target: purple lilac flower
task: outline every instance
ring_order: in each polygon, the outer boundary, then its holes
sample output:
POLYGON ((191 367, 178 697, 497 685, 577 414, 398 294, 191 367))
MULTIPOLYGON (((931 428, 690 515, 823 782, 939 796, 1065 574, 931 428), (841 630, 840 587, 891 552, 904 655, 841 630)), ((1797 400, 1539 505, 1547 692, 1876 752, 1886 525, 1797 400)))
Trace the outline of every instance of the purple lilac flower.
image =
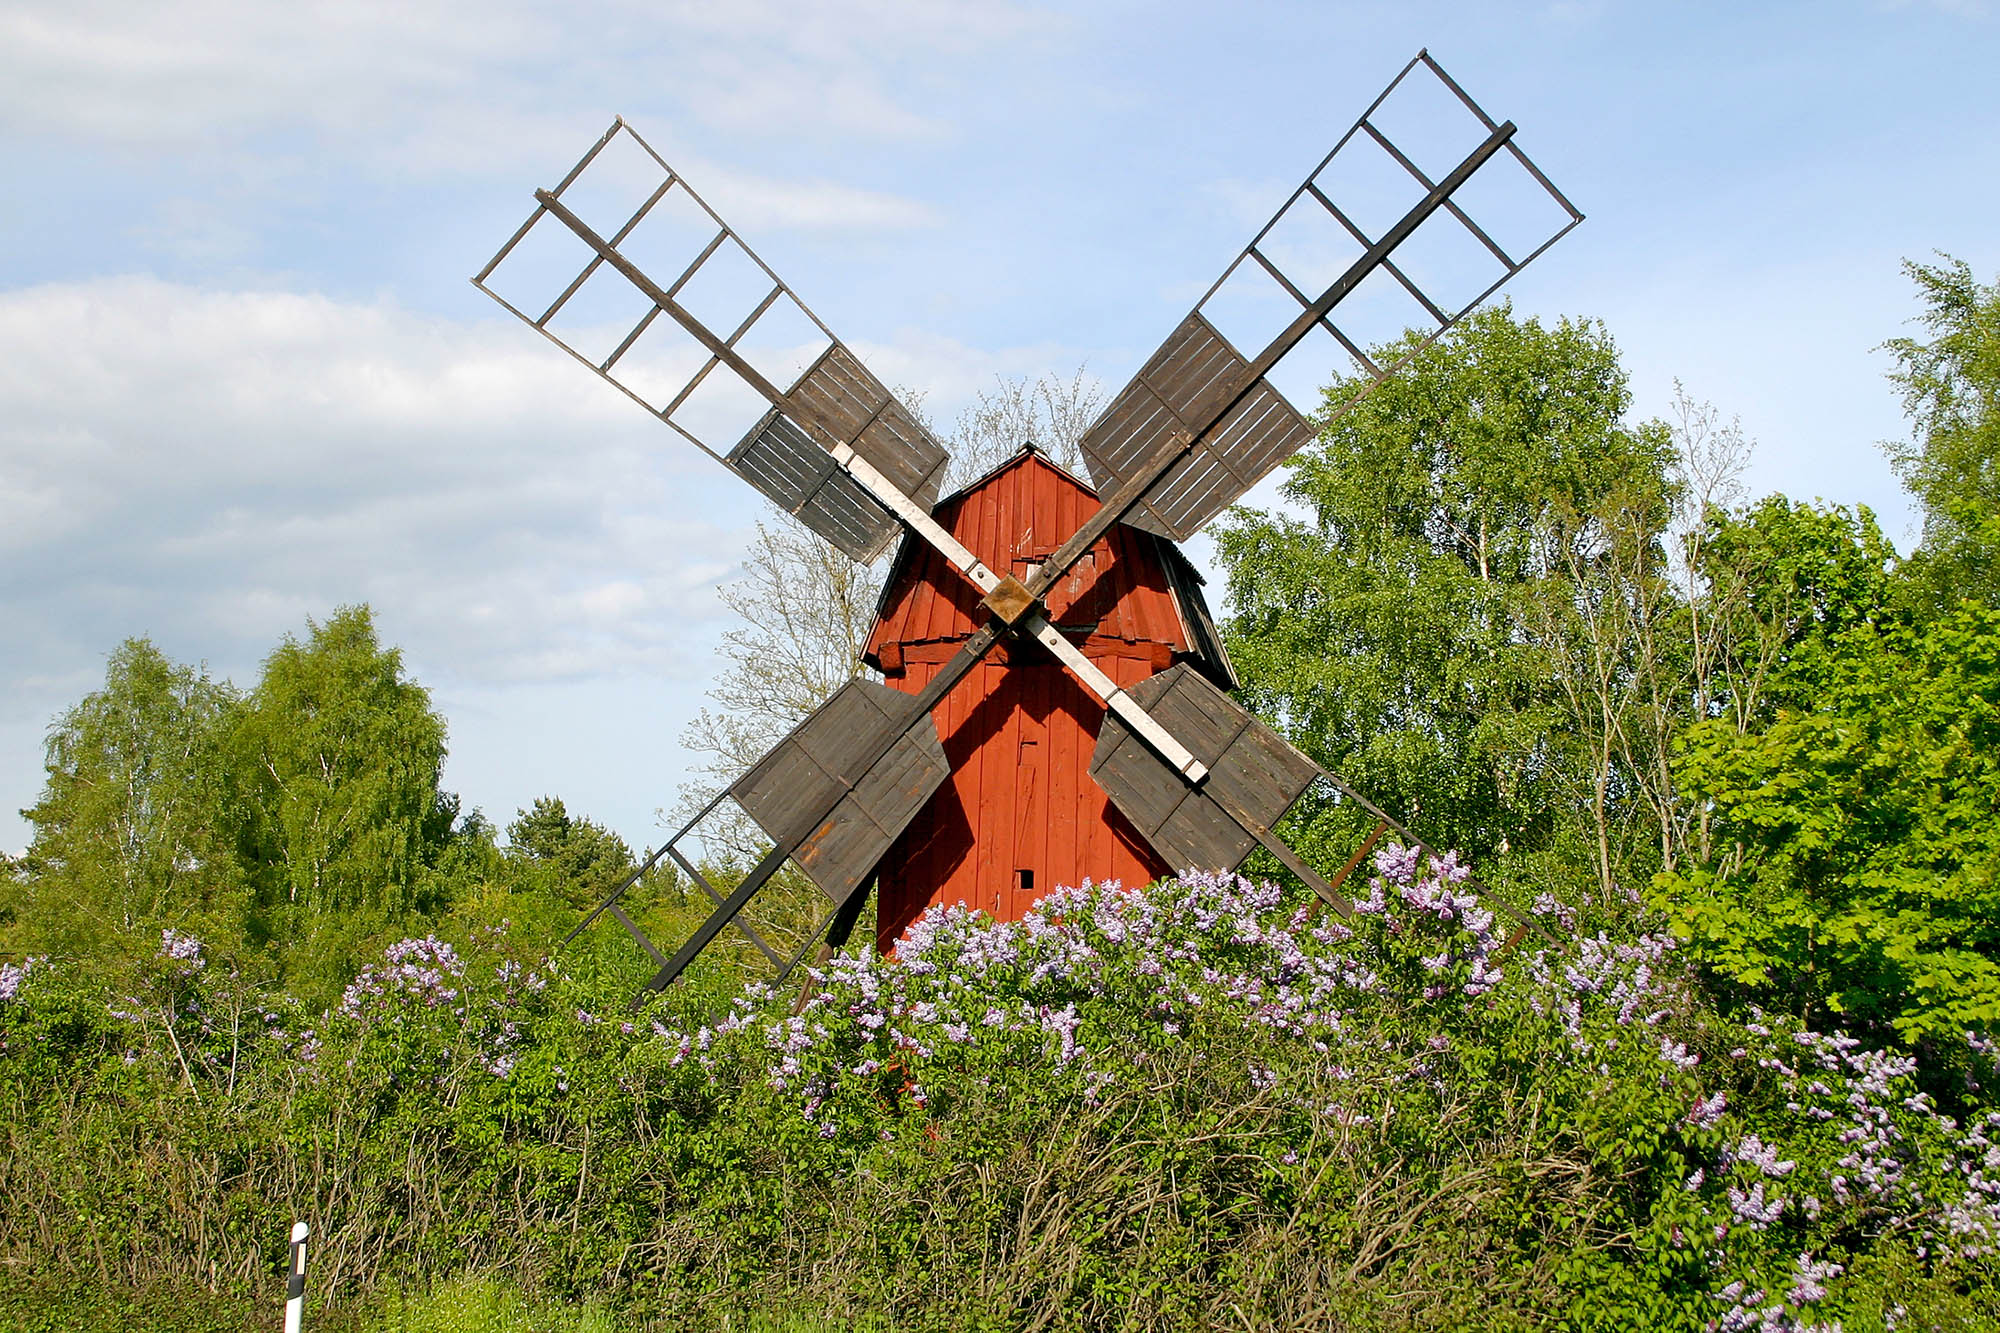
POLYGON ((207 965, 204 954, 204 945, 197 937, 168 929, 163 929, 161 943, 158 955, 172 963, 177 974, 184 976, 190 976, 203 970, 207 965))
POLYGON ((39 956, 26 958, 19 964, 0 964, 0 1003, 10 1002, 16 997, 23 982, 34 969, 45 960, 39 956))
POLYGON ((419 1004, 431 1010, 452 1005, 461 995, 457 982, 464 976, 464 965, 451 946, 430 935, 421 939, 405 939, 385 949, 384 963, 365 966, 343 993, 339 1011, 350 1018, 383 1013, 400 1005, 419 1004))
POLYGON ((1686 1122, 1691 1126, 1700 1128, 1712 1125, 1720 1118, 1727 1106, 1727 1099, 1723 1093, 1717 1092, 1708 1098, 1697 1101, 1686 1117, 1686 1122))
POLYGON ((1794 1306, 1815 1303, 1824 1299, 1828 1293, 1825 1282, 1845 1271, 1843 1265, 1831 1260, 1814 1260, 1807 1251, 1797 1257, 1795 1282, 1787 1294, 1787 1298, 1794 1306))

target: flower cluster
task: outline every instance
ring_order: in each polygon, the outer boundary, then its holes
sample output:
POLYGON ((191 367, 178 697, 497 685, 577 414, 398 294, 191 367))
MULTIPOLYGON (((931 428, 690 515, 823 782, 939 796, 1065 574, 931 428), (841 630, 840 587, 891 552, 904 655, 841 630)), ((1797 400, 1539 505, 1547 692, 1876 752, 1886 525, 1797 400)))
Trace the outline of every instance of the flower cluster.
MULTIPOLYGON (((1307 1042, 1323 1052, 1341 1029, 1345 1005, 1380 986, 1378 975, 1361 956, 1338 948, 1354 935, 1346 925, 1285 908, 1278 888, 1231 875, 1190 873, 1152 891, 1127 891, 1114 882, 1056 890, 1017 922, 995 923, 961 906, 932 908, 907 930, 894 959, 839 957, 814 974, 815 992, 796 1015, 760 1022, 755 1002, 745 1001, 719 1023, 688 1032, 656 1026, 674 1064, 691 1059, 713 1067, 719 1043, 754 1026, 762 1030, 763 1074, 774 1088, 798 1097, 802 1115, 829 1139, 839 1132, 829 1114, 844 1094, 927 1105, 931 1096, 913 1069, 932 1059, 1009 1069, 1031 1063, 1068 1082, 1086 1103, 1097 1102, 1147 1047, 1182 1038, 1204 1016, 1218 1016, 1307 1042)), ((1269 1087, 1276 1076, 1258 1066, 1243 1071, 1253 1088, 1269 1087)))
POLYGON ((431 936, 420 939, 405 939, 386 949, 384 963, 365 966, 344 991, 338 1012, 347 1017, 360 1018, 387 1013, 408 1004, 430 1009, 451 1007, 460 999, 464 965, 451 945, 431 936))
MULTIPOLYGON (((1286 902, 1277 886, 1232 875, 1191 872, 1141 892, 1108 883, 1054 890, 1017 922, 994 922, 961 906, 932 908, 907 930, 894 959, 841 956, 813 975, 815 991, 796 1014, 761 1021, 755 1001, 745 998, 721 1022, 687 1031, 654 1024, 672 1065, 690 1060, 715 1069, 723 1043, 754 1026, 763 1039, 749 1057, 774 1089, 797 1098, 803 1116, 829 1139, 839 1132, 828 1115, 844 1096, 924 1104, 927 1094, 912 1072, 926 1061, 1014 1070, 1035 1064, 1092 1104, 1159 1044, 1185 1040, 1204 1022, 1262 1031, 1324 1057, 1371 1038, 1354 1027, 1356 1014, 1376 1003, 1421 999, 1469 1014, 1481 1011, 1505 977, 1493 912, 1470 890, 1468 871, 1453 854, 1426 860, 1418 849, 1390 845, 1377 852, 1367 892, 1348 921, 1286 902)), ((1615 947, 1599 937, 1569 967, 1537 954, 1528 965, 1578 1025, 1586 1005, 1609 1007, 1630 1022, 1639 999, 1657 996, 1651 970, 1671 947, 1663 939, 1615 947)), ((1371 1048, 1370 1057, 1399 1061, 1400 1077, 1436 1085, 1454 1050, 1444 1031, 1418 1031, 1397 1053, 1371 1048)), ((1242 1068, 1249 1089, 1297 1101, 1278 1072, 1254 1059, 1242 1068)), ((1684 1044, 1661 1036, 1655 1046, 1664 1070, 1687 1071, 1700 1061, 1684 1044)), ((1346 1126, 1371 1123, 1370 1114, 1337 1101, 1311 1109, 1346 1126)), ((1665 1015, 1649 1007, 1642 1019, 1656 1025, 1665 1015)))
MULTIPOLYGON (((1896 1235, 1938 1261, 1992 1263, 2000 1251, 2000 1112, 1958 1126, 1918 1089, 1916 1060, 1854 1039, 1729 1018, 1699 999, 1669 937, 1576 936, 1510 949, 1457 857, 1385 846, 1349 918, 1237 875, 1189 873, 1137 891, 1110 882, 1054 891, 1016 922, 996 922, 963 906, 933 907, 907 931, 891 958, 862 949, 813 971, 807 993, 751 986, 706 1025, 677 1018, 700 994, 664 995, 638 1023, 623 1020, 599 976, 525 971, 480 930, 461 953, 435 936, 400 941, 353 979, 319 1037, 297 1009, 231 1008, 265 1036, 256 1046, 393 1095, 464 1096, 472 1107, 597 1106, 589 1099, 674 1093, 676 1114, 706 1115, 748 1094, 759 1123, 793 1149, 846 1161, 907 1124, 928 1136, 947 1118, 1023 1093, 1054 1105, 1107 1108, 1097 1120, 1126 1125, 1128 1109, 1212 1076, 1191 1104, 1249 1108, 1252 1186, 1288 1200, 1333 1169, 1391 1169, 1438 1125, 1508 1124, 1506 1098, 1533 1089, 1535 1149, 1630 1182, 1664 1164, 1648 1215, 1634 1212, 1635 1252, 1656 1241, 1674 1264, 1701 1274, 1700 1319, 1725 1329, 1832 1329, 1859 1245, 1896 1235)), ((220 1076, 237 1031, 199 1042, 226 967, 160 988, 175 1004, 187 1081, 220 1076)), ((176 975, 191 977, 206 965, 200 941, 168 931, 159 951, 176 975)), ((0 968, 0 1003, 13 998, 31 964, 0 968)), ((127 1023, 159 1027, 159 1005, 132 999, 127 1023)), ((1569 911, 1546 895, 1532 916, 1561 926, 1569 911)), ((1979 1074, 1993 1057, 1969 1036, 1979 1074)))
MULTIPOLYGON (((1528 963, 1536 987, 1533 1003, 1539 1011, 1551 1006, 1572 1038, 1589 1047, 1591 1043, 1584 1033, 1586 1008, 1610 1010, 1618 1027, 1657 1027, 1675 1008, 1669 986, 1658 971, 1675 946, 1671 936, 1643 934, 1629 942, 1615 943, 1601 932, 1594 937, 1579 937, 1569 951, 1537 953, 1528 963)), ((1684 1064, 1685 1050, 1662 1039, 1661 1055, 1672 1064, 1684 1064)))
POLYGON ((0 963, 0 1004, 13 1001, 27 976, 44 960, 39 957, 27 957, 19 965, 0 963))
POLYGON ((1421 958, 1422 968, 1431 975, 1422 990, 1426 999, 1440 998, 1456 987, 1469 997, 1484 995, 1503 980, 1503 973, 1492 964, 1502 942, 1493 934, 1494 916, 1465 885, 1471 870, 1459 862, 1456 852, 1448 852, 1420 869, 1420 849, 1391 844, 1377 853, 1369 895, 1354 904, 1356 913, 1395 925, 1398 913, 1434 921, 1442 930, 1444 947, 1421 958))
POLYGON ((169 929, 162 929, 158 956, 167 961, 172 971, 183 977, 189 977, 207 968, 203 942, 193 935, 169 929))

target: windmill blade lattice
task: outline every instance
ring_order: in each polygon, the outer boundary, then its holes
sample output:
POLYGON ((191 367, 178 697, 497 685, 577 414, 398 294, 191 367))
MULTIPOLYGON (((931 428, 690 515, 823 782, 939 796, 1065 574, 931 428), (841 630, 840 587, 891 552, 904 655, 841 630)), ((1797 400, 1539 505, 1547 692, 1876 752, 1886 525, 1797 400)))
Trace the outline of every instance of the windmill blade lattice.
POLYGON ((537 192, 537 209, 473 279, 475 285, 851 557, 865 563, 876 559, 902 529, 897 515, 835 463, 834 454, 847 448, 888 480, 894 490, 927 508, 938 494, 948 459, 946 451, 672 168, 620 118, 553 190, 537 192), (655 258, 663 264, 650 274, 637 261, 655 258))
POLYGON ((836 907, 866 885, 884 853, 947 777, 950 770, 933 726, 909 724, 907 695, 878 683, 855 679, 840 689, 731 787, 730 795, 778 844, 794 847, 793 858, 836 907))
POLYGON ((948 457, 886 390, 645 142, 619 120, 553 190, 536 191, 538 208, 473 280, 475 284, 710 454, 719 457, 696 427, 675 417, 706 388, 714 393, 701 402, 721 412, 748 401, 769 404, 721 461, 854 559, 873 560, 901 524, 932 544, 980 591, 997 618, 1032 635, 1179 772, 1197 783, 1206 773, 1192 755, 1049 625, 1032 596, 1016 579, 995 573, 933 521, 930 512, 948 457), (551 217, 583 247, 581 266, 537 318, 491 286, 538 224, 551 217), (662 286, 626 250, 650 242, 653 216, 680 191, 715 229, 677 278, 662 286), (607 147, 628 141, 637 146, 640 199, 627 216, 617 204, 593 203, 619 226, 608 239, 563 198, 600 163, 607 147), (773 317, 784 327, 786 314, 809 321, 826 345, 785 388, 751 357, 757 340, 745 338, 773 317), (668 372, 659 407, 632 380, 633 349, 661 327, 678 327, 708 358, 686 376, 668 372), (632 313, 634 297, 644 306, 600 363, 576 345, 595 328, 585 316, 579 333, 566 338, 553 324, 591 284, 632 313), (750 307, 726 338, 689 302, 726 310, 750 307), (737 260, 736 304, 727 278, 703 281, 724 255, 737 260))
POLYGON ((1413 58, 1264 226, 1085 435, 1081 450, 1101 490, 1135 475, 1150 451, 1179 432, 1193 441, 1188 453, 1152 485, 1128 522, 1183 541, 1309 442, 1317 432, 1267 377, 1296 356, 1307 382, 1317 386, 1344 353, 1367 373, 1363 387, 1320 419, 1335 417, 1473 309, 1583 219, 1514 142, 1514 125, 1495 123, 1425 51, 1413 58), (1457 135, 1437 133, 1435 106, 1422 149, 1400 147, 1377 121, 1423 103, 1425 93, 1444 98, 1461 123, 1457 135), (1517 260, 1459 200, 1467 191, 1483 194, 1528 239, 1517 260), (1362 345, 1399 336, 1410 326, 1429 330, 1388 369, 1375 364, 1362 345), (1393 319, 1370 334, 1347 327, 1388 306, 1393 319), (1229 333, 1260 349, 1253 358, 1237 348, 1229 333), (1362 197, 1337 203, 1345 185, 1362 197), (1388 181, 1367 168, 1388 166, 1388 181), (1429 171, 1416 157, 1434 158, 1429 171))

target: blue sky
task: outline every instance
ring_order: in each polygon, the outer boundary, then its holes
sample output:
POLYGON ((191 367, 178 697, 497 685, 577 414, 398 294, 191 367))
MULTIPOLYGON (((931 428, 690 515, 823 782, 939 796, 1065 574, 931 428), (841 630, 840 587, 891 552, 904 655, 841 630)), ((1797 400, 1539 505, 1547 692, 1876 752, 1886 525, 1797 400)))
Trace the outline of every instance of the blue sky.
POLYGON ((247 685, 277 638, 342 603, 365 600, 452 724, 448 783, 500 821, 545 792, 647 844, 688 763, 677 739, 714 673, 720 602, 759 506, 743 486, 487 303, 465 280, 616 113, 635 123, 886 382, 918 389, 946 423, 997 375, 1087 372, 1120 385, 1387 79, 1426 45, 1590 217, 1508 289, 1520 313, 1601 316, 1625 352, 1641 416, 1664 413, 1676 378, 1756 439, 1749 489, 1870 504, 1907 547, 1909 509, 1876 444, 1904 430, 1878 345, 1915 313, 1899 260, 1940 249, 2000 273, 2000 13, 1982 0, 1745 5, 1409 4, 612 3, 108 3, 12 0, 0 21, 0 534, 0 848, 24 846, 49 719, 101 680, 105 654, 133 633, 247 685))

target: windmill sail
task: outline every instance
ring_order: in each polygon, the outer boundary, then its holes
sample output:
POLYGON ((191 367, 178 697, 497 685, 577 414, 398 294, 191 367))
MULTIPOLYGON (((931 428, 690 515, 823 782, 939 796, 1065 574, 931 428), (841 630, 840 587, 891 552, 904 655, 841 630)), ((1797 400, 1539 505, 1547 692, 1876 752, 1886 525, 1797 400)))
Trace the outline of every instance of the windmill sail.
POLYGON ((615 122, 554 190, 537 192, 537 209, 473 279, 475 285, 855 560, 872 563, 902 529, 896 514, 833 462, 831 454, 849 448, 901 494, 927 509, 940 489, 949 456, 921 425, 669 165, 622 119, 615 122))
POLYGON ((857 679, 846 684, 730 788, 730 794, 779 846, 794 848, 791 856, 836 906, 870 881, 882 856, 949 774, 949 766, 928 714, 910 725, 907 695, 877 683, 857 679))
POLYGON ((1127 521, 1179 540, 1190 536, 1313 438, 1315 430, 1267 377, 1297 349, 1312 364, 1301 369, 1315 387, 1343 352, 1367 373, 1360 390, 1326 409, 1330 420, 1473 309, 1583 218, 1513 142, 1513 125, 1494 123, 1424 51, 1396 77, 1234 261, 1087 433, 1081 447, 1095 483, 1105 492, 1129 479, 1162 442, 1183 431, 1194 446, 1152 485, 1127 521), (1458 136, 1437 133, 1437 108, 1419 122, 1428 153, 1405 151, 1382 125, 1428 94, 1440 97, 1463 122, 1458 136), (1459 199, 1474 186, 1528 239, 1517 260, 1459 199), (1378 366, 1363 349, 1364 344, 1399 337, 1406 325, 1429 326, 1393 367, 1378 366), (1351 326, 1388 305, 1396 306, 1394 323, 1365 333, 1351 326), (1254 360, 1230 335, 1256 339, 1254 360), (1335 202, 1346 184, 1362 201, 1335 202), (1365 168, 1388 166, 1388 181, 1365 168))

